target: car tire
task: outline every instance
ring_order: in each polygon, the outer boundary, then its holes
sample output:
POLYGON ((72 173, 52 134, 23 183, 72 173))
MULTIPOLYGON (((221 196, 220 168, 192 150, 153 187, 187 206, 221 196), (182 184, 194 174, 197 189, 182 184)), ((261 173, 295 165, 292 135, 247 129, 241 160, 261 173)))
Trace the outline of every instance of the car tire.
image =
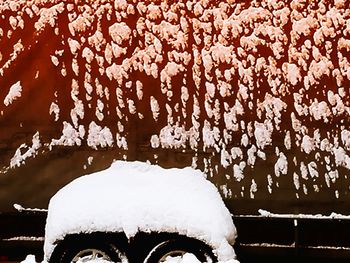
POLYGON ((107 262, 111 262, 118 263, 122 262, 124 263, 129 262, 127 255, 121 249, 116 247, 117 246, 107 240, 95 239, 86 237, 84 238, 77 238, 64 243, 60 248, 60 252, 55 255, 55 257, 50 260, 50 263, 63 263, 88 262, 95 259, 105 260, 107 262))
POLYGON ((204 262, 211 263, 217 262, 217 258, 213 253, 210 247, 200 241, 194 239, 190 239, 184 238, 186 239, 173 239, 161 242, 152 249, 146 258, 143 263, 160 263, 164 261, 169 256, 173 257, 182 256, 187 253, 193 254, 200 262, 204 262))

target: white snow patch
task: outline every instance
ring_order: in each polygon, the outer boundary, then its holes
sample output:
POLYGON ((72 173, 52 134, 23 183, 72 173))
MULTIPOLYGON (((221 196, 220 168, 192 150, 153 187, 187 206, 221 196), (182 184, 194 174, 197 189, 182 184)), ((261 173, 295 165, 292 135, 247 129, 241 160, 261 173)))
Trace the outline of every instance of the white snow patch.
POLYGON ((288 161, 284 153, 280 152, 279 154, 279 158, 275 164, 274 168, 276 177, 277 176, 278 178, 281 174, 286 175, 288 171, 288 161))
POLYGON ((36 260, 34 255, 27 255, 25 259, 26 260, 21 261, 21 263, 36 263, 36 260))
POLYGON ((58 105, 54 102, 52 102, 50 106, 49 112, 50 116, 52 114, 54 114, 55 118, 55 121, 58 121, 59 117, 60 109, 58 105))
POLYGON ((254 200, 255 194, 257 191, 257 185, 254 179, 253 178, 251 183, 250 190, 250 197, 252 200, 253 198, 254 200))
POLYGON ((97 147, 101 147, 103 148, 109 146, 110 148, 113 144, 114 140, 113 141, 113 136, 109 128, 107 127, 102 128, 102 127, 98 125, 93 121, 92 121, 89 126, 88 136, 87 141, 88 146, 93 147, 91 148, 97 149, 97 147))
POLYGON ((339 148, 334 148, 333 151, 335 158, 335 162, 337 166, 342 166, 350 170, 350 159, 349 155, 347 155, 346 151, 341 147, 337 147, 339 148))
POLYGON ((302 78, 300 72, 300 71, 297 65, 288 63, 286 63, 282 65, 282 67, 285 72, 287 79, 293 86, 297 84, 301 79, 302 78))
POLYGON ((51 143, 50 144, 50 148, 51 150, 52 146, 58 145, 65 146, 76 146, 74 145, 80 146, 81 144, 81 139, 84 138, 85 133, 85 129, 82 125, 79 130, 77 130, 69 123, 65 121, 64 120, 63 125, 62 136, 58 139, 52 139, 51 143))
POLYGON ((243 174, 244 169, 246 166, 246 162, 242 161, 238 164, 240 165, 235 164, 233 167, 233 176, 235 177, 236 181, 240 182, 240 181, 244 179, 244 172, 243 174))
POLYGON ((150 97, 150 105, 153 117, 155 121, 157 121, 160 113, 160 108, 158 102, 155 97, 151 96, 150 97))
POLYGON ((272 142, 272 131, 268 126, 263 123, 255 122, 255 129, 254 134, 256 141, 257 145, 260 149, 264 149, 265 147, 266 146, 271 144, 272 142))
POLYGON ((19 167, 26 162, 24 161, 30 157, 34 157, 38 154, 38 150, 41 146, 40 137, 39 132, 37 132, 33 135, 32 142, 32 146, 30 147, 25 144, 22 144, 16 151, 13 157, 11 158, 10 163, 10 168, 19 167), (24 154, 22 152, 25 150, 24 154))
POLYGON ((314 139, 307 135, 304 135, 301 145, 301 149, 307 154, 310 154, 314 149, 315 151, 315 144, 314 139))
POLYGON ((11 86, 9 91, 7 95, 4 100, 4 105, 7 106, 8 106, 13 103, 13 101, 21 97, 22 89, 22 87, 20 81, 17 82, 11 86))

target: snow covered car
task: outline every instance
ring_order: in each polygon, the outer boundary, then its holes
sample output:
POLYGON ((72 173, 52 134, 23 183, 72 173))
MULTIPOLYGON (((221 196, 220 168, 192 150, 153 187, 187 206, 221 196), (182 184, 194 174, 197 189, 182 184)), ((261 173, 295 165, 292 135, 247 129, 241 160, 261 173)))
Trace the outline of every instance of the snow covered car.
POLYGON ((229 211, 225 206, 215 186, 207 180, 202 172, 191 168, 177 169, 165 169, 158 166, 140 162, 132 162, 116 161, 111 167, 105 170, 78 178, 61 189, 52 197, 49 206, 44 245, 45 259, 50 262, 86 262, 97 259, 112 262, 143 262, 147 263, 156 262, 165 262, 171 258, 181 257, 189 253, 193 254, 200 262, 236 262, 234 250, 232 246, 236 236, 236 230, 229 211))

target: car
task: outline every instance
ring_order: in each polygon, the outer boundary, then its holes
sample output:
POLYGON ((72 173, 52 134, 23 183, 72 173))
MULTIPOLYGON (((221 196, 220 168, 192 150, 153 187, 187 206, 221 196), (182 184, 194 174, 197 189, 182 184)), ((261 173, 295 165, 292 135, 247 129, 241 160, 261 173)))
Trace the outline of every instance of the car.
POLYGON ((109 262, 138 262, 151 263, 166 262, 168 258, 186 257, 191 254, 201 262, 235 262, 235 253, 232 246, 236 237, 236 230, 230 213, 224 204, 216 187, 204 177, 203 173, 188 167, 182 169, 174 168, 168 169, 142 162, 136 162, 116 161, 107 169, 91 174, 76 179, 58 191, 50 201, 46 226, 44 250, 46 260, 51 263, 82 262, 88 262, 92 260, 103 260, 109 262))

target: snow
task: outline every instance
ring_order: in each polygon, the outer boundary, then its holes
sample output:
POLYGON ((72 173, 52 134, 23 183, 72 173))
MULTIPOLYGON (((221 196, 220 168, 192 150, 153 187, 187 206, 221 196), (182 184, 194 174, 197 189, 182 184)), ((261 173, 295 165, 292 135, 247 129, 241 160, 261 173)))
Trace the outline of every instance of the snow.
POLYGON ((49 258, 55 246, 54 241, 63 239, 68 233, 88 233, 96 231, 107 231, 118 232, 122 231, 130 238, 140 231, 175 232, 199 239, 210 245, 221 261, 227 261, 235 258, 235 253, 231 246, 235 240, 236 232, 230 213, 225 206, 215 186, 205 179, 202 172, 191 168, 175 169, 164 169, 158 166, 145 163, 116 161, 111 167, 103 171, 81 177, 62 188, 50 201, 46 229, 44 250, 45 258, 49 258))
POLYGON ((250 198, 253 199, 254 199, 255 195, 255 193, 256 193, 258 189, 257 190, 257 185, 254 179, 253 178, 251 183, 250 190, 250 198))
MULTIPOLYGON (((259 213, 258 217, 265 217, 281 218, 300 219, 342 219, 346 220, 350 219, 350 215, 345 215, 333 212, 332 213, 328 215, 314 214, 301 214, 303 213, 297 214, 281 214, 275 213, 262 209, 258 209, 258 213, 259 213)), ((241 217, 257 217, 256 215, 241 215, 243 216, 238 216, 241 217)))
POLYGON ((27 255, 26 259, 20 262, 23 263, 36 263, 35 256, 33 255, 27 255))
POLYGON ((52 102, 50 106, 49 112, 50 116, 52 114, 54 114, 54 117, 55 121, 58 121, 59 117, 60 109, 58 105, 54 102, 52 102))
POLYGON ((15 237, 2 239, 4 241, 37 241, 42 242, 44 241, 44 237, 40 237, 26 236, 19 236, 15 237))
POLYGON ((260 123, 256 122, 255 123, 254 135, 256 140, 257 145, 260 149, 264 149, 266 146, 271 144, 272 142, 272 132, 269 128, 268 125, 263 124, 265 123, 260 123))
POLYGON ((155 121, 157 121, 159 116, 160 112, 159 113, 160 110, 158 102, 155 97, 151 96, 150 99, 150 104, 152 112, 153 117, 155 121))
POLYGON ((18 167, 25 163, 26 160, 31 157, 35 157, 38 153, 39 149, 42 145, 40 141, 40 136, 39 132, 36 132, 33 136, 32 141, 32 145, 30 146, 25 145, 27 144, 22 144, 16 151, 14 155, 11 159, 10 162, 10 166, 11 168, 18 167))
POLYGON ((292 85, 296 85, 301 79, 302 78, 300 72, 299 68, 296 66, 298 65, 286 63, 287 64, 283 65, 285 67, 286 75, 288 80, 292 85))
POLYGON ((307 154, 310 154, 314 149, 315 151, 315 144, 313 138, 309 137, 308 135, 304 135, 301 145, 301 149, 307 154))
POLYGON ((59 145, 68 146, 72 146, 76 145, 79 146, 81 145, 81 141, 84 136, 85 132, 77 130, 69 123, 67 122, 63 122, 63 126, 62 135, 59 139, 52 139, 51 143, 50 144, 50 149, 54 146, 59 145))
POLYGON ((11 86, 9 91, 4 100, 4 105, 7 106, 8 106, 14 102, 12 101, 14 101, 21 97, 22 89, 22 87, 20 81, 17 82, 11 86))
POLYGON ((188 253, 186 253, 186 254, 182 256, 172 257, 171 256, 167 257, 164 263, 201 263, 195 256, 195 255, 188 253))
POLYGON ((243 161, 242 161, 238 164, 240 165, 234 164, 233 171, 233 175, 236 180, 237 181, 239 182, 244 179, 244 170, 246 166, 246 163, 243 161))
POLYGON ((31 212, 47 212, 47 209, 31 208, 26 208, 19 204, 14 204, 13 207, 19 212, 24 212, 22 211, 31 212))
POLYGON ((288 171, 288 161, 284 153, 280 152, 279 155, 279 157, 277 161, 274 166, 275 172, 276 177, 279 177, 281 174, 286 175, 288 171))
POLYGON ((114 141, 113 136, 109 128, 107 127, 102 127, 98 125, 93 121, 94 122, 91 122, 89 126, 87 142, 89 147, 96 149, 99 147, 103 148, 112 146, 114 141))
MULTIPOLYGON (((330 191, 331 173, 343 179, 350 168, 350 137, 347 125, 350 113, 349 98, 350 63, 347 56, 350 49, 350 23, 347 2, 343 0, 331 1, 327 4, 298 1, 229 1, 229 3, 201 1, 188 2, 126 1, 95 0, 81 4, 80 1, 65 2, 33 1, 8 1, 0 8, 5 25, 0 29, 0 37, 14 44, 1 54, 0 76, 10 81, 9 76, 34 49, 46 44, 41 34, 46 32, 58 34, 69 28, 68 36, 53 39, 59 49, 42 55, 55 66, 52 71, 67 79, 74 75, 71 97, 56 96, 51 105, 46 103, 43 112, 51 114, 50 120, 63 128, 62 133, 53 138, 43 137, 43 145, 81 146, 86 144, 96 151, 100 147, 116 147, 127 149, 134 141, 126 123, 132 118, 147 119, 150 113, 156 123, 143 141, 158 149, 190 149, 197 152, 220 154, 220 173, 215 171, 216 161, 208 165, 223 186, 227 184, 224 174, 234 174, 233 179, 244 180, 248 191, 251 178, 245 174, 259 172, 258 164, 267 168, 278 177, 285 172, 294 157, 294 152, 300 153, 300 158, 296 159, 286 177, 290 188, 295 189, 294 172, 303 180, 314 175, 312 161, 320 171, 327 170, 325 176, 313 177, 321 191, 330 191), (285 153, 274 160, 266 156, 276 145, 285 153), (21 28, 33 33, 34 46, 22 37, 21 28), (110 90, 112 99, 116 89, 117 101, 108 101, 110 90), (325 154, 330 163, 321 162, 325 154), (250 167, 245 171, 241 162, 250 167), (315 136, 316 129, 320 129, 319 136, 315 136), (123 132, 118 123, 124 123, 123 132), (173 109, 170 114, 166 107, 173 109)), ((24 101, 22 91, 30 91, 27 81, 16 79, 10 89, 5 85, 3 97, 5 106, 19 106, 24 101)), ((269 180, 257 180, 260 189, 268 189, 272 194, 272 185, 269 180)), ((11 118, 11 107, 0 109, 3 119, 11 118)), ((36 69, 35 79, 40 82, 46 74, 36 69)), ((311 182, 307 187, 300 182, 300 189, 312 188, 311 182)), ((199 167, 204 162, 200 154, 197 159, 199 167)), ((52 97, 48 87, 46 97, 52 97)), ((340 197, 344 191, 337 191, 340 197)))

